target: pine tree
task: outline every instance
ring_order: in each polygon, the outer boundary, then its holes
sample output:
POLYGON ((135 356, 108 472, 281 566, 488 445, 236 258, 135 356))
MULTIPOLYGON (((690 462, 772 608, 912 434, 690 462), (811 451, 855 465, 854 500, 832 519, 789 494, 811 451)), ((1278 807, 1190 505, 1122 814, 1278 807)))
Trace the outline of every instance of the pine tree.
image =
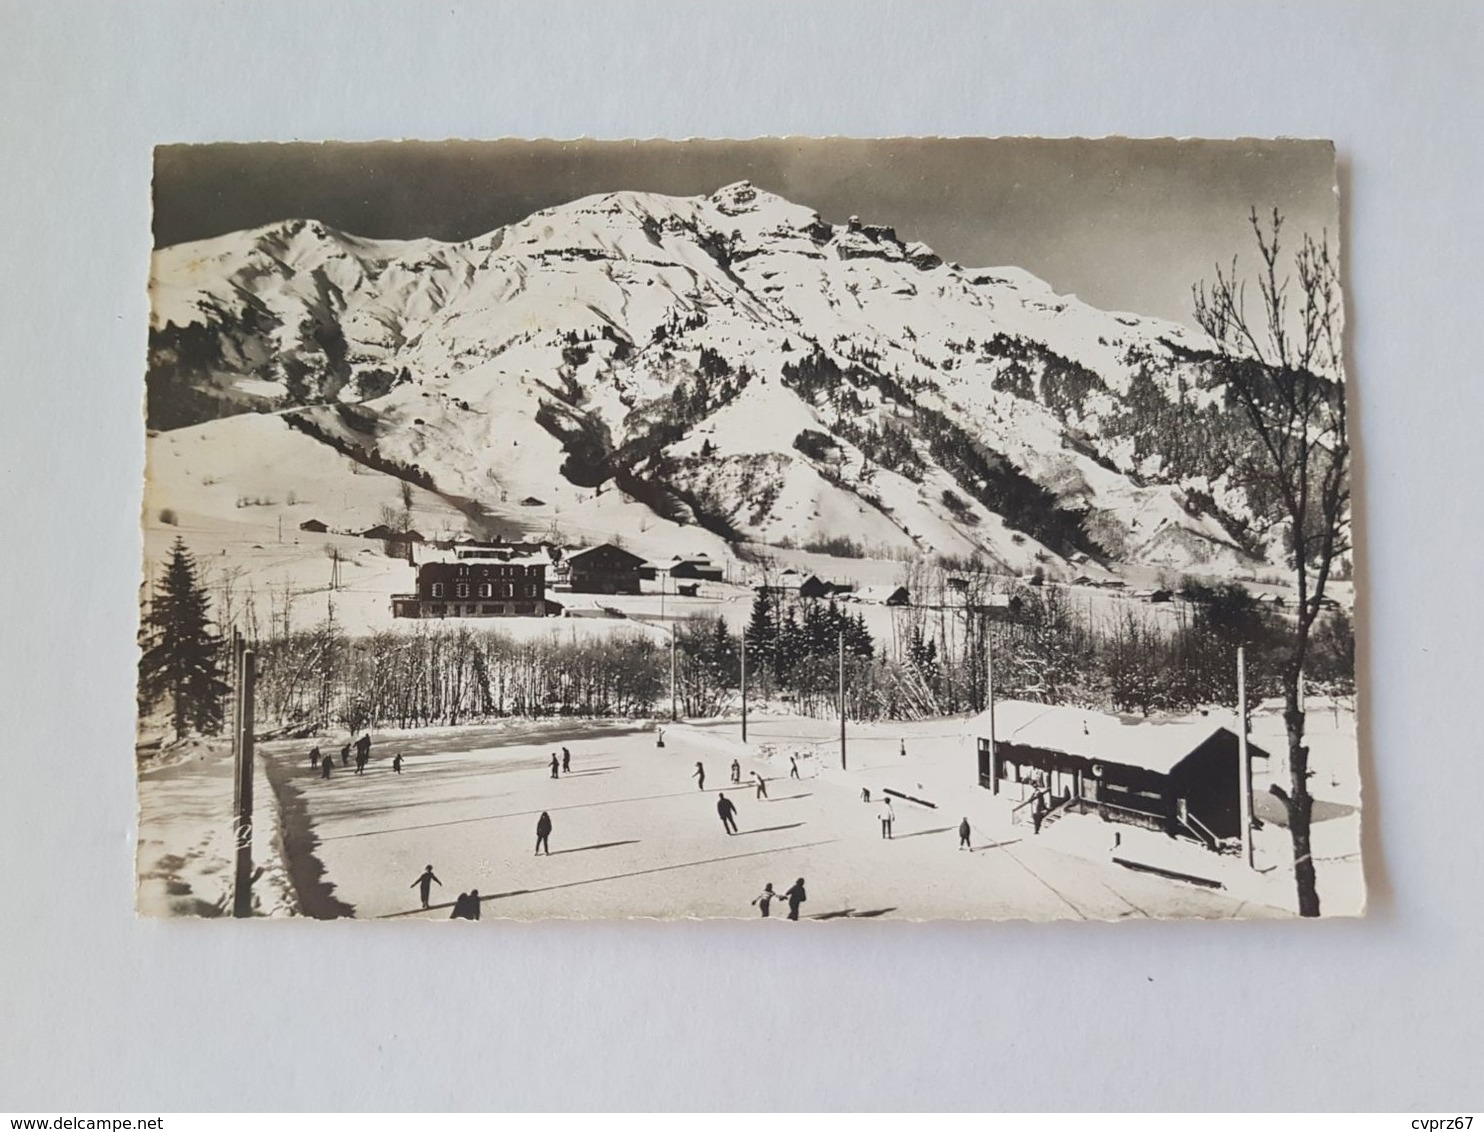
POLYGON ((772 671, 776 653, 777 631, 776 612, 771 594, 766 588, 759 588, 756 593, 747 632, 746 647, 750 670, 760 675, 772 671))
POLYGON ((230 690, 221 673, 221 642, 210 623, 207 595, 197 576, 195 564, 182 539, 177 537, 163 577, 158 583, 143 628, 143 653, 140 664, 140 702, 150 708, 168 696, 171 700, 173 723, 178 740, 192 730, 205 734, 218 734, 223 727, 223 700, 230 690))

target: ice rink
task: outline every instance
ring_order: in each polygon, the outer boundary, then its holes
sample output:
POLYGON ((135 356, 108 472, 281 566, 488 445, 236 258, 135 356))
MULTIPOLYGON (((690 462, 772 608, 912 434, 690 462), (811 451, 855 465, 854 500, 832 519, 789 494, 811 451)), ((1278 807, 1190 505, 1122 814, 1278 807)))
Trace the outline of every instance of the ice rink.
POLYGON ((780 894, 802 876, 809 894, 800 917, 1105 919, 1182 916, 1218 918, 1285 915, 1276 907, 1059 850, 1027 827, 1006 825, 1002 804, 977 786, 962 719, 851 726, 847 745, 848 771, 839 768, 836 722, 766 717, 751 724, 748 749, 738 742, 739 722, 668 725, 660 749, 652 725, 559 721, 373 735, 372 760, 363 777, 337 765, 328 782, 308 766, 308 740, 262 747, 277 790, 284 796, 285 848, 307 914, 448 919, 455 895, 477 888, 483 918, 758 917, 752 901, 769 882, 780 894), (883 839, 879 817, 883 788, 936 804, 934 808, 897 798, 893 839, 883 839), (441 882, 424 912, 413 884, 428 863, 441 882), (549 856, 534 854, 536 821, 543 810, 553 819, 549 856), (726 832, 716 810, 722 793, 737 805, 738 832, 726 832), (571 752, 572 772, 553 780, 549 763, 565 747, 571 752), (958 848, 958 825, 966 817, 973 828, 971 851, 958 848), (319 883, 303 883, 316 860, 324 871, 319 883), (765 778, 767 797, 757 797, 752 772, 765 778), (737 757, 743 782, 729 781, 732 758, 737 757), (790 777, 790 753, 799 754, 799 779, 790 777), (403 774, 392 772, 392 755, 404 754, 403 774), (694 776, 698 761, 706 769, 704 790, 694 776))

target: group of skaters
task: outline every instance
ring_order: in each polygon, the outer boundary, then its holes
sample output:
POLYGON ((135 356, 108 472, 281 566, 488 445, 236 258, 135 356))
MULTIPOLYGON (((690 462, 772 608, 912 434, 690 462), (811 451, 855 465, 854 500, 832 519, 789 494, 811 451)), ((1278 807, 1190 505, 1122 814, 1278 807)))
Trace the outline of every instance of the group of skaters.
MULTIPOLYGON (((801 905, 807 900, 804 878, 800 878, 780 896, 769 882, 752 902, 764 918, 770 917, 772 902, 782 900, 788 904, 788 920, 798 920, 801 905)), ((476 889, 456 897, 450 918, 480 920, 480 896, 476 889)), ((554 826, 548 811, 541 811, 536 823, 534 855, 551 855, 549 842, 554 826)), ((719 793, 716 808, 725 832, 730 836, 738 833, 736 804, 723 793, 719 793)), ((878 815, 883 839, 893 840, 896 816, 891 797, 883 793, 878 815)), ((419 888, 422 908, 429 909, 432 885, 443 885, 429 864, 410 887, 419 888)), ((552 753, 549 765, 552 780, 571 772, 571 752, 563 746, 559 753, 552 753)), ((369 758, 370 738, 363 735, 355 744, 357 773, 362 773, 369 758)), ((966 816, 958 826, 959 850, 971 849, 971 826, 966 816)), ((767 799, 766 780, 755 770, 749 772, 757 799, 767 799)), ((705 791, 706 770, 703 761, 697 761, 691 777, 695 779, 699 790, 705 791)), ((735 785, 743 785, 740 761, 734 758, 730 765, 730 782, 735 785)), ((797 755, 790 755, 790 778, 800 778, 797 755)), ((323 759, 324 777, 328 778, 334 761, 327 754, 323 759)), ((342 750, 342 766, 346 765, 352 745, 348 743, 342 750)), ((862 802, 872 802, 870 787, 862 788, 862 802)), ((393 769, 400 774, 402 757, 399 753, 393 760, 393 769)), ((311 755, 312 761, 319 763, 320 755, 317 747, 311 755)), ((663 745, 663 731, 657 735, 657 745, 663 745)))
MULTIPOLYGON (((349 768, 353 750, 355 766, 354 775, 363 775, 366 767, 370 760, 371 742, 369 734, 364 734, 358 739, 344 744, 340 750, 340 767, 349 768)), ((335 766, 334 756, 329 753, 322 753, 320 747, 316 746, 310 750, 309 759, 311 768, 320 770, 321 779, 329 779, 335 766)), ((392 760, 392 768, 395 773, 401 775, 404 756, 400 753, 396 753, 392 760)))
MULTIPOLYGON (((768 799, 767 786, 767 780, 754 770, 749 772, 750 778, 748 785, 755 789, 755 799, 768 799)), ((706 774, 704 764, 698 760, 690 777, 697 780, 699 790, 705 790, 705 784, 706 774)), ((741 769, 740 763, 735 758, 731 764, 731 784, 742 785, 741 769)), ((796 773, 792 777, 798 777, 796 773)))
MULTIPOLYGON (((897 816, 890 796, 883 792, 881 808, 878 814, 882 839, 894 839, 894 830, 897 816)), ((972 829, 967 817, 963 817, 957 830, 959 837, 959 850, 972 849, 971 841, 972 829)), ((862 801, 869 804, 872 800, 869 787, 862 788, 862 801)))
POLYGON ((807 900, 804 877, 800 877, 780 898, 771 883, 765 884, 763 891, 751 903, 760 909, 761 918, 770 918, 770 906, 775 899, 786 899, 789 909, 787 919, 795 921, 799 919, 800 906, 807 900))

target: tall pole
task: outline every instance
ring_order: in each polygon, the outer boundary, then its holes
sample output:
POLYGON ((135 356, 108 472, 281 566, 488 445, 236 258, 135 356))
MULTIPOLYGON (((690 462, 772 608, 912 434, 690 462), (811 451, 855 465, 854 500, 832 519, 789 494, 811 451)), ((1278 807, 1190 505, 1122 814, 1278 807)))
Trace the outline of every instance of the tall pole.
POLYGON ((1253 807, 1251 767, 1248 749, 1248 721, 1245 674, 1245 649, 1239 645, 1237 654, 1239 792, 1241 836, 1243 855, 1249 867, 1254 865, 1254 852, 1252 832, 1253 807))
POLYGON ((236 860, 233 916, 241 919, 252 915, 252 841, 254 743, 255 653, 246 649, 242 654, 241 677, 241 728, 239 742, 240 756, 238 770, 238 805, 235 822, 236 860))
POLYGON ((994 703, 993 662, 993 637, 987 622, 985 628, 986 656, 986 703, 988 720, 991 786, 992 794, 998 794, 999 790, 998 753, 996 744, 994 703))
POLYGON ((237 816, 240 811, 241 799, 240 795, 242 750, 241 744, 242 694, 242 660, 245 644, 240 630, 233 628, 230 657, 232 698, 230 719, 231 723, 232 778, 233 788, 232 810, 235 834, 237 816))
POLYGON ((843 630, 838 633, 839 666, 838 689, 840 727, 840 747, 842 771, 847 770, 846 733, 846 714, 844 668, 844 653, 843 630))
POLYGON ((744 625, 741 636, 741 675, 740 679, 741 689, 741 739, 744 745, 747 741, 747 719, 748 697, 747 670, 747 629, 744 625))
POLYGON ((672 623, 670 634, 670 681, 671 703, 671 717, 673 722, 678 719, 676 674, 676 644, 675 629, 672 623))

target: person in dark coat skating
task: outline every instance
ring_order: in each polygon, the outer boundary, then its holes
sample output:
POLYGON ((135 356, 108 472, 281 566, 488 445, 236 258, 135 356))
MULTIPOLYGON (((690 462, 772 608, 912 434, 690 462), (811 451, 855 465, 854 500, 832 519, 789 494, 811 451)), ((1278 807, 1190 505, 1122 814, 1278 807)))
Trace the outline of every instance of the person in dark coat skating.
POLYGON ((358 751, 356 756, 355 763, 356 767, 355 772, 356 775, 363 775, 366 766, 369 760, 369 753, 358 751))
POLYGON ((560 764, 557 754, 553 751, 549 765, 550 772, 550 776, 553 780, 559 778, 559 772, 560 764))
POLYGON ((427 909, 429 905, 429 901, 432 884, 437 883, 441 888, 441 880, 434 874, 432 865, 428 864, 423 872, 409 887, 420 888, 420 893, 422 908, 427 909))
POLYGON ((731 773, 731 782, 734 784, 740 784, 741 776, 741 770, 739 760, 733 759, 730 769, 731 773))
POLYGON ((756 789, 755 799, 763 799, 768 797, 765 781, 756 771, 752 771, 752 775, 756 789))
POLYGON ((355 742, 355 748, 358 759, 364 759, 369 760, 369 754, 371 747, 371 742, 368 732, 355 742))
POLYGON ((400 775, 403 763, 403 756, 401 753, 397 753, 394 757, 392 763, 392 767, 395 773, 400 775))
POLYGON ((692 776, 698 780, 698 789, 704 790, 705 772, 703 764, 698 761, 695 765, 696 768, 692 776))
POLYGON ((793 779, 799 779, 800 777, 798 764, 796 756, 790 755, 790 761, 791 765, 790 770, 790 777, 793 779))
POLYGON ((561 750, 561 770, 563 774, 569 773, 571 768, 570 763, 571 758, 569 749, 564 746, 561 750))
POLYGON ((549 837, 552 831, 553 825, 548 813, 544 811, 540 814, 536 827, 536 844, 535 855, 539 855, 544 850, 546 855, 550 855, 549 844, 549 837))
POLYGON ((717 803, 717 810, 726 831, 729 835, 737 833, 737 827, 735 819, 736 807, 724 794, 720 794, 717 803))
POLYGON ((802 903, 806 901, 805 884, 804 878, 800 877, 790 889, 784 894, 789 906, 788 919, 796 922, 799 918, 799 909, 802 903))
POLYGON ((317 769, 321 761, 321 753, 319 748, 316 746, 311 749, 309 759, 310 757, 311 766, 317 769))
POLYGON ((323 756, 321 764, 322 779, 329 779, 334 765, 332 756, 327 754, 323 756))
POLYGON ((965 816, 962 820, 958 829, 960 843, 959 848, 964 849, 971 849, 970 841, 971 833, 971 828, 967 818, 965 816))
POLYGON ((342 746, 340 753, 340 764, 343 768, 348 767, 352 745, 349 741, 342 746))

